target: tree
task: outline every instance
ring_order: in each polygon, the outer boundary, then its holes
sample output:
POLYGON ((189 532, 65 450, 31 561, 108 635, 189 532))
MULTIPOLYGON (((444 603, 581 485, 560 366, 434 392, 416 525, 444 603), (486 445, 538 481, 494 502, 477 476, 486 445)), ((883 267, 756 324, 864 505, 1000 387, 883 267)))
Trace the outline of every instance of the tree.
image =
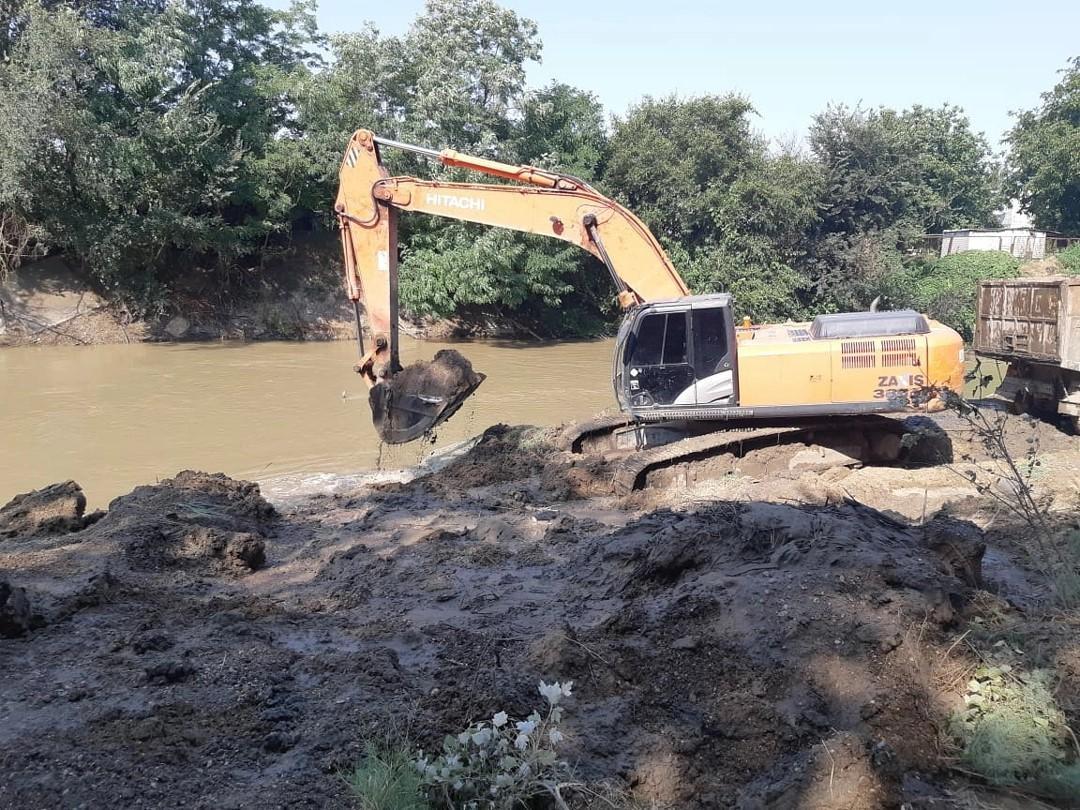
POLYGON ((1080 57, 1074 57, 1062 72, 1062 78, 1052 90, 1043 94, 1041 104, 1034 109, 1020 113, 1008 139, 1010 145, 1008 182, 1010 193, 1019 198, 1023 210, 1031 213, 1038 227, 1073 234, 1080 234, 1080 57))
POLYGON ((952 227, 989 225, 1002 200, 998 187, 998 171, 985 138, 971 131, 968 120, 959 108, 950 106, 934 109, 919 106, 900 112, 884 108, 867 111, 835 105, 816 117, 810 129, 810 148, 822 167, 823 185, 819 204, 820 222, 810 237, 805 269, 811 280, 816 309, 865 309, 879 293, 884 279, 901 268, 903 250, 915 244, 922 234, 952 227))
POLYGON ((21 159, 12 175, 24 192, 7 198, 26 219, 39 225, 50 244, 69 253, 99 284, 141 306, 160 305, 169 274, 197 275, 231 268, 269 234, 289 229, 293 205, 271 166, 279 132, 287 125, 291 112, 280 91, 286 77, 312 63, 307 33, 313 30, 310 4, 298 5, 288 12, 274 12, 251 0, 205 0, 168 6, 163 12, 131 7, 123 25, 95 27, 68 8, 31 7, 29 21, 0 77, 0 103, 19 117, 1 138, 16 141, 21 159))
POLYGON ((553 82, 549 86, 526 94, 523 105, 522 117, 514 139, 514 151, 517 161, 554 169, 591 182, 601 176, 608 149, 603 106, 592 94, 562 83, 553 82))
POLYGON ((680 243, 691 249, 709 242, 713 235, 717 198, 725 193, 725 187, 743 173, 759 146, 752 138, 748 118, 754 109, 746 98, 731 96, 706 96, 685 100, 673 96, 662 99, 646 98, 614 123, 605 182, 661 239, 680 243))
POLYGON ((879 232, 892 227, 908 233, 940 233, 944 228, 989 225, 1002 200, 997 184, 997 171, 986 138, 972 132, 967 118, 958 107, 946 106, 935 110, 917 105, 902 112, 884 108, 867 111, 833 105, 815 118, 810 131, 810 147, 824 168, 826 186, 823 201, 823 231, 836 233, 879 232))

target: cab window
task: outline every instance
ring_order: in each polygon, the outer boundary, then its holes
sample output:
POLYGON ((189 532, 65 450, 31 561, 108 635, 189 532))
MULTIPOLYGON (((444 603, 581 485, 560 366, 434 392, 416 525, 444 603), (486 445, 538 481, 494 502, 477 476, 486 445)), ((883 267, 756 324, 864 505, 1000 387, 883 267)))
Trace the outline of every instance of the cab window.
POLYGON ((728 354, 726 314, 728 310, 722 307, 695 309, 692 316, 693 320, 695 370, 699 378, 711 375, 720 370, 719 366, 728 354))
POLYGON ((685 313, 658 313, 647 315, 641 320, 636 336, 627 346, 631 350, 628 364, 637 367, 646 366, 683 364, 687 362, 687 325, 685 313))

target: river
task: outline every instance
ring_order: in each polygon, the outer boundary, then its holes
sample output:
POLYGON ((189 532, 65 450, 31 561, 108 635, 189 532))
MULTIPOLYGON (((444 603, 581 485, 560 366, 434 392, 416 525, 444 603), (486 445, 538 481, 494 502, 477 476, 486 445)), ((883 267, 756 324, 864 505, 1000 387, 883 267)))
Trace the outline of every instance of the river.
MULTIPOLYGON (((348 473, 413 466, 434 450, 460 441, 496 423, 550 425, 595 414, 615 404, 610 380, 613 340, 557 343, 476 342, 452 344, 489 377, 453 418, 438 429, 436 441, 381 448, 370 421, 366 387, 351 368, 356 361, 355 343, 284 343, 135 344, 80 347, 35 347, 0 350, 0 505, 21 492, 71 478, 81 483, 93 508, 134 487, 191 468, 261 481, 299 473, 348 473)), ((402 362, 429 358, 446 344, 403 339, 402 362)))
MULTIPOLYGON (((0 349, 0 505, 18 493, 70 478, 82 484, 92 507, 101 506, 136 485, 167 477, 187 467, 263 482, 289 480, 310 473, 345 474, 412 467, 439 448, 455 444, 496 423, 550 425, 588 417, 615 406, 610 379, 613 339, 563 343, 474 342, 452 344, 489 377, 455 416, 437 430, 436 440, 382 447, 371 425, 365 385, 351 369, 357 358, 354 343, 235 342, 0 349)), ((403 338, 402 361, 429 359, 447 344, 403 338)), ((1001 371, 992 364, 986 369, 997 376, 1001 371)))

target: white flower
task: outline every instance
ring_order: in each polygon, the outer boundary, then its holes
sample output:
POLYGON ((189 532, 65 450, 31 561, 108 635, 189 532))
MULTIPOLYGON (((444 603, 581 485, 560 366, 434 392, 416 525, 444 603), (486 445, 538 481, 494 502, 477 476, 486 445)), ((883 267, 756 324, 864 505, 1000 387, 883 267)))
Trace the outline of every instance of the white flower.
POLYGON ((567 681, 561 685, 561 691, 563 696, 567 697, 571 696, 572 692, 573 681, 567 681))
POLYGON ((463 782, 460 780, 458 780, 454 782, 453 787, 454 790, 459 791, 461 790, 463 786, 463 782))
POLYGON ((460 758, 456 753, 445 757, 445 765, 446 769, 451 771, 458 768, 460 765, 460 758))
POLYGON ((473 743, 478 746, 483 746, 491 739, 492 731, 486 728, 483 728, 473 734, 471 738, 473 743))
POLYGON ((553 706, 558 703, 562 696, 562 692, 561 685, 557 682, 550 684, 541 681, 538 690, 541 695, 553 706))
POLYGON ((515 747, 519 750, 524 750, 528 747, 529 740, 528 736, 525 734, 519 734, 515 741, 515 747))
POLYGON ((508 714, 504 711, 500 711, 493 716, 492 723, 495 728, 502 728, 508 721, 508 714))
POLYGON ((456 736, 458 742, 463 745, 467 744, 470 738, 470 734, 467 732, 463 732, 456 736))
POLYGON ((495 778, 494 789, 508 787, 513 781, 512 777, 504 773, 498 773, 495 778))
POLYGON ((425 766, 424 771, 425 775, 429 778, 435 778, 438 773, 438 769, 433 765, 429 764, 425 766))
POLYGON ((528 777, 531 772, 531 768, 528 762, 523 762, 518 769, 518 775, 522 777, 528 777))
POLYGON ((420 758, 413 763, 416 769, 420 774, 424 774, 427 772, 428 764, 425 758, 420 758))
POLYGON ((537 721, 531 718, 527 720, 516 722, 516 727, 520 734, 527 736, 533 732, 537 725, 537 721))
POLYGON ((548 735, 550 741, 552 745, 556 745, 564 739, 564 735, 557 729, 553 728, 549 730, 548 735))

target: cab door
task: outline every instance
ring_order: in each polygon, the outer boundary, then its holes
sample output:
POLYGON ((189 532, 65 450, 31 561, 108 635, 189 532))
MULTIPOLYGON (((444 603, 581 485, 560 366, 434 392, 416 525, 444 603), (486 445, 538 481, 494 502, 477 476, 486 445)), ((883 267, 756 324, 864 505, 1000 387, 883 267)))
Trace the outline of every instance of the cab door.
POLYGON ((695 405, 695 373, 689 356, 689 310, 682 309, 673 311, 651 311, 641 317, 635 325, 634 333, 627 341, 624 358, 626 373, 625 383, 631 407, 635 409, 676 405, 695 405))
POLYGON ((732 405, 737 402, 736 343, 733 320, 730 306, 710 301, 706 303, 693 303, 691 325, 693 354, 692 359, 695 372, 695 404, 706 406, 721 406, 732 405))

